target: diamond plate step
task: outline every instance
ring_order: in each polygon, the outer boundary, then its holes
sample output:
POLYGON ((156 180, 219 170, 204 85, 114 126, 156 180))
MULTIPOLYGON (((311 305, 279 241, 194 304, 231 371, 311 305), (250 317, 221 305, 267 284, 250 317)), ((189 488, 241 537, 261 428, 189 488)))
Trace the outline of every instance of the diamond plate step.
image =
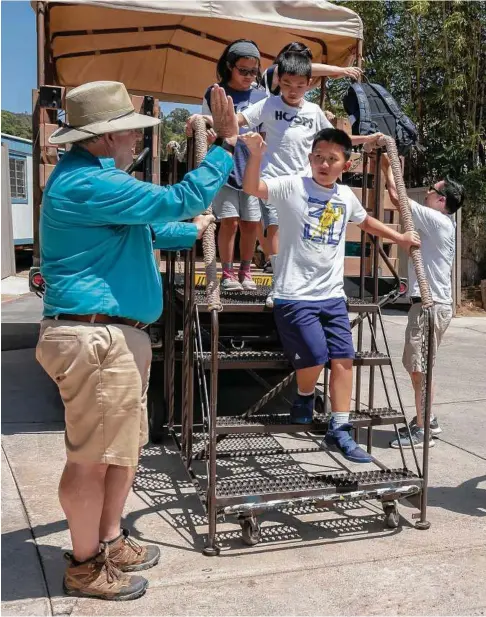
MULTIPOLYGON (((391 358, 387 355, 380 352, 374 351, 363 351, 359 352, 356 352, 354 361, 353 362, 353 366, 368 366, 391 365, 391 358)), ((326 366, 330 369, 330 361, 326 366)))
MULTIPOLYGON (((283 352, 271 351, 250 351, 243 351, 218 352, 219 368, 223 370, 234 369, 290 368, 290 364, 283 352)), ((354 365, 367 366, 390 365, 391 361, 390 357, 380 352, 363 351, 356 353, 354 365)), ((202 352, 204 368, 209 369, 211 360, 211 352, 202 352)))
MULTIPOLYGON (((329 411, 325 414, 314 413, 314 422, 308 425, 292 424, 288 413, 270 414, 255 414, 247 419, 242 416, 222 416, 217 418, 216 433, 223 434, 266 433, 299 433, 326 430, 331 415, 329 411)), ((365 427, 373 425, 384 425, 404 423, 405 419, 401 413, 391 408, 377 408, 375 409, 364 409, 357 412, 351 412, 350 419, 354 427, 365 427)))
MULTIPOLYGON (((265 307, 266 298, 271 288, 266 286, 257 286, 257 290, 231 291, 226 291, 220 290, 220 296, 225 312, 233 312, 237 313, 272 311, 265 307)), ((194 300, 197 305, 200 312, 208 312, 208 307, 205 288, 197 286, 194 293, 194 300)), ((184 296, 183 289, 176 287, 176 297, 182 301, 184 296)))
MULTIPOLYGON (((250 368, 254 369, 263 368, 290 368, 290 365, 283 352, 265 351, 232 351, 230 352, 218 352, 219 369, 246 369, 250 368)), ((210 369, 211 356, 211 352, 202 352, 204 368, 210 369)))
POLYGON ((347 301, 348 311, 352 313, 374 313, 379 310, 379 306, 371 301, 358 298, 354 297, 348 297, 347 301))
POLYGON ((412 485, 421 487, 422 483, 421 479, 412 472, 405 469, 394 469, 392 470, 375 470, 359 472, 313 475, 302 473, 292 473, 286 476, 270 477, 250 475, 242 477, 222 478, 217 481, 216 492, 218 506, 222 506, 247 503, 257 504, 261 502, 310 496, 323 499, 327 496, 337 493, 344 495, 360 490, 369 491, 388 488, 393 489, 412 485))
MULTIPOLYGON (((238 459, 250 457, 265 456, 270 456, 305 453, 322 452, 321 448, 317 445, 306 447, 298 447, 284 448, 272 435, 267 435, 246 433, 245 435, 231 435, 218 442, 216 448, 217 456, 218 460, 225 458, 238 459)), ((202 435, 194 435, 193 456, 194 460, 206 460, 208 456, 208 449, 207 451, 208 440, 202 435)))
MULTIPOLYGON (((226 291, 220 290, 220 296, 225 312, 267 312, 272 310, 265 307, 265 302, 271 287, 259 285, 256 290, 232 291, 226 291)), ((372 313, 378 311, 378 305, 373 303, 368 300, 363 300, 359 298, 349 297, 347 302, 349 312, 356 313, 368 312, 372 313)), ((208 312, 208 307, 205 288, 197 285, 194 292, 194 300, 197 305, 200 312, 208 312)), ((184 291, 183 287, 176 286, 176 296, 178 300, 183 301, 184 295, 184 291)))

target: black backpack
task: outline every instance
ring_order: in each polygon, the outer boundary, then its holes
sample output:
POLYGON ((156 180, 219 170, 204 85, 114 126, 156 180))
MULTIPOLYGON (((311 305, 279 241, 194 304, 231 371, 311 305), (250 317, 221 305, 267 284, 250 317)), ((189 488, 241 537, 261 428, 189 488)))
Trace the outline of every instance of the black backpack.
POLYGON ((356 135, 368 135, 378 131, 395 138, 399 155, 405 156, 414 146, 421 149, 418 143, 418 131, 413 122, 403 113, 394 99, 386 89, 378 84, 356 82, 352 84, 343 99, 343 104, 352 124, 352 133, 356 135))

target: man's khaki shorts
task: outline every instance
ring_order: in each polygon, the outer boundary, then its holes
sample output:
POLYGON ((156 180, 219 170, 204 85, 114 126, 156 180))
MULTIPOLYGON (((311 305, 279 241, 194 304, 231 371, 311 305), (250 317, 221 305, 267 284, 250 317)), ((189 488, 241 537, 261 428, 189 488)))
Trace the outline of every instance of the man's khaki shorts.
MULTIPOLYGON (((416 303, 411 306, 408 315, 408 322, 405 335, 405 342, 402 360, 404 366, 409 373, 416 372, 422 372, 422 340, 423 326, 422 303, 416 303)), ((444 304, 434 303, 434 332, 433 355, 433 362, 435 363, 436 354, 439 346, 452 318, 452 305, 444 304)))
POLYGON ((152 354, 150 339, 146 332, 127 325, 93 324, 62 320, 43 320, 36 350, 36 358, 52 379, 57 383, 65 408, 65 439, 68 461, 78 463, 100 463, 133 467, 138 464, 139 450, 148 440, 147 394, 152 354))

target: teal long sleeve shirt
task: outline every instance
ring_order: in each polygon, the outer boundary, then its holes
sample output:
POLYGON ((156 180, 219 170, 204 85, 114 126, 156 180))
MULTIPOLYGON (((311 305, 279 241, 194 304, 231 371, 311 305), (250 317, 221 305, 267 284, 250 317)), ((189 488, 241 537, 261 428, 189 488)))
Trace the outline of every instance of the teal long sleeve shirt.
POLYGON ((95 157, 81 147, 74 146, 61 160, 50 177, 44 192, 40 222, 41 272, 46 283, 44 299, 44 315, 97 313, 133 319, 145 323, 152 323, 162 314, 162 286, 160 274, 153 253, 153 248, 179 249, 192 247, 197 234, 194 225, 170 229, 163 224, 191 218, 204 211, 227 180, 233 166, 232 157, 220 147, 213 147, 198 168, 188 173, 180 183, 171 187, 162 187, 140 181, 116 168, 113 159, 95 157), (156 238, 153 244, 151 226, 156 238))

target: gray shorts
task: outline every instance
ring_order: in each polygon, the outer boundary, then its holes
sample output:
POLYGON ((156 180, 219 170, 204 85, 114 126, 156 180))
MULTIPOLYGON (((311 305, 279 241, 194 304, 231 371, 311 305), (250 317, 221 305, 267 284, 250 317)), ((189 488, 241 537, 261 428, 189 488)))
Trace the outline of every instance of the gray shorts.
POLYGON ((264 225, 265 231, 269 226, 274 225, 278 226, 278 218, 277 209, 272 205, 262 201, 261 204, 261 208, 262 220, 264 225))
MULTIPOLYGON (((423 372, 422 367, 422 340, 423 326, 422 303, 416 303, 411 306, 408 315, 408 322, 406 330, 404 347, 402 361, 404 366, 409 373, 416 372, 423 372)), ((439 346, 452 318, 452 305, 446 304, 434 303, 434 328, 433 359, 434 363, 439 346)))
POLYGON ((260 200, 256 197, 251 196, 241 191, 225 185, 218 193, 212 202, 213 212, 217 219, 234 218, 239 218, 244 221, 253 222, 257 222, 261 220, 260 200))

